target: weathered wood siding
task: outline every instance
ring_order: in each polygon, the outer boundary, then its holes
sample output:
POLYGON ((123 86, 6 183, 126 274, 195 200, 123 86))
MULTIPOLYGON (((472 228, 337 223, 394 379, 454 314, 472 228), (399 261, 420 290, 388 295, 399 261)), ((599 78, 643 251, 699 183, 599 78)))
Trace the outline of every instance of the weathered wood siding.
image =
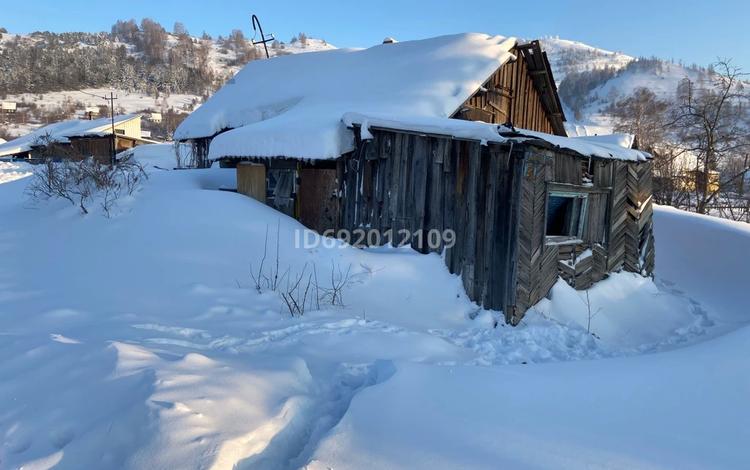
MULTIPOLYGON (((402 242, 400 230, 408 231, 413 237, 404 241, 420 252, 442 252, 450 272, 460 274, 468 296, 487 308, 508 311, 514 303, 515 246, 517 210, 515 206, 516 194, 520 189, 521 153, 512 151, 510 146, 482 146, 477 142, 455 140, 451 138, 372 130, 374 139, 359 143, 358 150, 340 161, 341 229, 375 229, 381 234, 390 233, 394 243, 402 242), (428 242, 429 230, 452 230, 455 234, 455 244, 448 249, 442 244, 430 247, 428 242)), ((389 241, 383 236, 380 243, 389 241)))
POLYGON ((337 172, 335 168, 329 169, 302 167, 299 171, 299 187, 297 195, 298 219, 306 226, 321 233, 329 228, 334 228, 339 225, 338 220, 339 211, 338 207, 339 199, 337 195, 338 186, 337 179, 337 172))
POLYGON ((521 319, 528 308, 545 296, 557 279, 558 254, 556 245, 545 245, 545 221, 547 197, 547 183, 553 180, 555 172, 553 153, 541 153, 533 149, 526 149, 524 178, 520 198, 520 213, 518 233, 518 264, 516 304, 514 310, 506 313, 506 320, 516 325, 521 319))
POLYGON ((482 89, 468 99, 453 117, 499 124, 511 123, 517 127, 552 134, 565 135, 562 126, 562 112, 557 109, 550 109, 551 105, 544 103, 538 86, 531 75, 543 72, 539 70, 530 71, 527 60, 521 51, 515 49, 511 52, 517 56, 517 60, 505 64, 496 71, 484 84, 482 89))
POLYGON ((516 324, 528 308, 543 298, 557 279, 558 274, 576 289, 585 289, 614 271, 625 270, 649 275, 653 272, 655 255, 652 225, 651 176, 651 162, 640 163, 609 160, 589 160, 571 154, 530 146, 527 151, 519 226, 516 310, 509 320, 516 324), (587 197, 587 209, 581 237, 561 242, 545 237, 548 196, 550 191, 584 193, 587 197))
POLYGON ((236 168, 237 192, 253 198, 264 203, 266 202, 266 166, 261 164, 248 162, 239 162, 236 168))
POLYGON ((358 143, 357 150, 339 161, 340 222, 336 228, 376 230, 381 234, 390 232, 395 243, 404 241, 420 252, 441 251, 450 272, 460 274, 467 294, 483 307, 504 311, 508 323, 517 324, 528 309, 546 295, 560 276, 578 289, 587 288, 614 270, 624 269, 648 274, 652 273, 654 256, 651 220, 650 163, 631 163, 608 160, 591 160, 572 153, 530 143, 481 146, 478 142, 455 140, 444 137, 371 129, 374 139, 358 143), (545 235, 549 191, 584 194, 587 200, 580 236, 561 242, 545 235), (456 243, 450 248, 428 246, 426 236, 400 240, 398 230, 426 234, 431 229, 455 231, 456 243))

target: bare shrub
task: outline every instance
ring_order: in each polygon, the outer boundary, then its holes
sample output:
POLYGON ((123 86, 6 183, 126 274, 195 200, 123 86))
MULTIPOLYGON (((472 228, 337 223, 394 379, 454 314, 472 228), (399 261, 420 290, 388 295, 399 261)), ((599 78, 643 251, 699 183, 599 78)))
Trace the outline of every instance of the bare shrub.
MULTIPOLYGON (((331 260, 330 271, 319 279, 317 265, 307 261, 300 272, 294 273, 290 266, 282 271, 280 267, 279 239, 280 223, 277 222, 275 246, 275 258, 272 262, 268 262, 269 248, 269 227, 266 228, 263 253, 256 267, 251 262, 250 269, 250 276, 257 292, 269 291, 277 293, 281 298, 288 312, 292 317, 304 315, 307 310, 312 309, 320 310, 321 306, 344 307, 344 294, 357 280, 358 276, 352 273, 352 264, 345 267, 331 260)), ((362 275, 371 275, 373 271, 364 271, 362 275)))
POLYGON ((282 290, 280 294, 291 316, 303 316, 309 305, 311 308, 315 305, 319 306, 319 301, 313 302, 313 291, 318 291, 314 285, 313 276, 313 272, 307 272, 308 264, 307 262, 300 273, 293 278, 287 277, 286 287, 282 290))
POLYGON ((50 155, 44 156, 44 161, 36 169, 32 180, 26 190, 30 198, 37 201, 57 198, 66 200, 79 207, 82 213, 87 214, 92 204, 99 203, 106 216, 110 217, 113 208, 121 197, 133 194, 147 176, 141 164, 129 156, 119 160, 114 165, 102 163, 91 157, 72 156, 69 151, 65 157, 58 159, 50 155))
POLYGON ((321 298, 324 303, 328 303, 333 306, 344 306, 344 302, 343 295, 347 288, 351 286, 354 281, 351 271, 352 267, 350 263, 344 271, 341 266, 331 261, 330 275, 327 280, 327 284, 318 286, 322 296, 321 298))

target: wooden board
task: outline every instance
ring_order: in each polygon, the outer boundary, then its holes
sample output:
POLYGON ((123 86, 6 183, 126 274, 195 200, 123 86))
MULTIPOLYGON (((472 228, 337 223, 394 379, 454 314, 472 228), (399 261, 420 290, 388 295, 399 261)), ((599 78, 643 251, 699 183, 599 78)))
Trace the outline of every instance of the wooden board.
POLYGON ((264 203, 266 202, 266 170, 265 165, 247 162, 240 162, 236 168, 237 192, 253 198, 264 203))
POLYGON ((339 200, 337 196, 338 182, 336 169, 304 168, 299 171, 299 187, 297 196, 299 212, 299 220, 306 226, 321 233, 328 229, 334 229, 338 227, 339 200))

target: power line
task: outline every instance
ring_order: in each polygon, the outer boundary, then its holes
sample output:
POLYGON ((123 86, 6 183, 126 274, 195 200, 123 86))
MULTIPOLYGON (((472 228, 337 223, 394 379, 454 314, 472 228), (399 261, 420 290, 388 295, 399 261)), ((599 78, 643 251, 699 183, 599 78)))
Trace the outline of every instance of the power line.
POLYGON ((109 98, 105 96, 102 96, 91 93, 81 90, 74 90, 77 92, 94 97, 106 100, 109 100, 109 98))
POLYGON ((77 92, 104 100, 109 101, 111 124, 111 163, 113 166, 116 162, 116 142, 114 112, 114 100, 117 100, 119 98, 114 96, 114 92, 110 91, 110 96, 102 96, 91 93, 81 90, 76 90, 77 92))

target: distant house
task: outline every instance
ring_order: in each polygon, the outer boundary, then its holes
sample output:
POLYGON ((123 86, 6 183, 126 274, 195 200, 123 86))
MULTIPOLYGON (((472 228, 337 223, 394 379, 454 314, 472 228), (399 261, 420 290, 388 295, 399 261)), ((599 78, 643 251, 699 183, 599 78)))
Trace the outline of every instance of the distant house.
POLYGON ((3 113, 7 113, 12 114, 16 112, 17 108, 17 104, 14 102, 13 102, 4 101, 0 102, 0 112, 3 113))
POLYGON ((163 118, 161 113, 157 112, 152 112, 147 115, 147 119, 152 122, 157 124, 162 122, 163 118))
MULTIPOLYGON (((563 113, 547 58, 538 41, 522 44, 513 39, 476 34, 462 34, 417 41, 391 42, 363 50, 338 50, 253 61, 178 127, 175 138, 192 144, 200 160, 236 167, 238 192, 254 197, 320 232, 343 229, 407 234, 404 241, 420 252, 441 252, 450 271, 460 275, 469 296, 484 307, 503 311, 508 322, 517 325, 528 308, 545 296, 559 276, 577 288, 584 288, 620 269, 649 274, 653 271, 654 253, 651 219, 651 155, 631 148, 629 136, 566 138, 563 113), (452 237, 429 240, 429 234, 453 233, 452 237)), ((379 235, 374 243, 394 242, 379 235)))
MULTIPOLYGON (((92 156, 103 161, 109 161, 111 155, 112 129, 112 122, 110 118, 102 118, 91 120, 72 120, 55 123, 40 128, 31 133, 0 145, 0 157, 8 156, 33 160, 37 160, 48 157, 61 158, 72 156, 92 156)), ((154 143, 141 135, 141 115, 123 115, 114 117, 115 145, 116 153, 144 143, 154 143)))

